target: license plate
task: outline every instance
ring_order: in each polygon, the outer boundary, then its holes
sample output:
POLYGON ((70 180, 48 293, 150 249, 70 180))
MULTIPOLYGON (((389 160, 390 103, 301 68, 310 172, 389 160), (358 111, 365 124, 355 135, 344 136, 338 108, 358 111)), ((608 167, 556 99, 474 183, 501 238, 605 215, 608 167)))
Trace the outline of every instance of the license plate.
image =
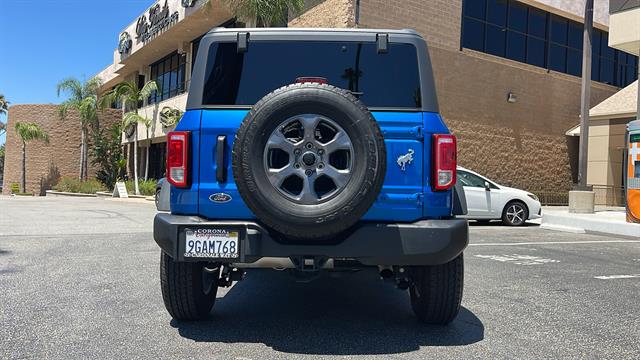
POLYGON ((185 248, 184 257, 199 258, 239 258, 239 235, 237 231, 233 231, 221 229, 201 228, 203 229, 187 229, 185 232, 185 248))

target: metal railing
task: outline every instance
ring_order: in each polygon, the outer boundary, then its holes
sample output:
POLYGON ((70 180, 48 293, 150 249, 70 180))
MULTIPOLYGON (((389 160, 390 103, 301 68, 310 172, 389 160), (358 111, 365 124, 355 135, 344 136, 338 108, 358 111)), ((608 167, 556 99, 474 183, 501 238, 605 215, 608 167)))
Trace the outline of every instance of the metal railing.
POLYGON ((568 190, 564 191, 555 191, 543 190, 533 191, 529 190, 529 192, 533 193, 538 196, 540 201, 543 206, 568 206, 568 190))
MULTIPOLYGON (((625 202, 625 192, 623 186, 601 185, 591 185, 595 194, 595 205, 616 206, 624 206, 625 202)), ((568 206, 569 200, 569 190, 536 190, 528 189, 528 191, 538 196, 542 205, 547 206, 568 206)))

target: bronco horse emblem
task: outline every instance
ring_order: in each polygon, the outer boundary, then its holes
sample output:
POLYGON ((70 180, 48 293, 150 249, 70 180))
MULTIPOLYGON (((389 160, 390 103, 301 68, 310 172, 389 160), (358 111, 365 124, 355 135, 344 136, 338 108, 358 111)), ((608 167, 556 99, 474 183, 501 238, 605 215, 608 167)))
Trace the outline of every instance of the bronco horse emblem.
POLYGON ((405 170, 407 164, 411 164, 414 159, 413 158, 414 150, 412 149, 408 149, 408 153, 404 155, 399 156, 397 159, 397 163, 400 167, 402 171, 406 171, 405 170))

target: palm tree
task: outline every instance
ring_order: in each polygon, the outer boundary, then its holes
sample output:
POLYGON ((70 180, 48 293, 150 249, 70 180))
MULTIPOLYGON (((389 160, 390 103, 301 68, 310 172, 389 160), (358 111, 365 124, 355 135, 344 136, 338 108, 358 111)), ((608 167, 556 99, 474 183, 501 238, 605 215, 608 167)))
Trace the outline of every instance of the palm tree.
POLYGON ((265 27, 269 27, 274 24, 280 24, 288 22, 288 12, 298 13, 304 8, 304 0, 223 0, 223 3, 234 13, 236 17, 243 19, 256 19, 259 23, 265 27))
MULTIPOLYGON (((5 115, 7 112, 9 103, 5 98, 3 94, 0 94, 0 115, 5 115)), ((0 136, 6 133, 6 124, 0 121, 0 136)))
POLYGON ((123 116, 123 130, 130 126, 134 126, 134 172, 135 195, 139 195, 137 154, 138 140, 137 123, 146 123, 148 120, 138 114, 139 104, 147 100, 158 88, 157 83, 152 80, 144 84, 143 88, 139 88, 136 82, 131 81, 120 82, 115 88, 104 95, 100 102, 101 106, 105 106, 119 100, 124 103, 125 108, 130 110, 123 116))
POLYGON ((22 176, 21 180, 22 184, 22 191, 26 193, 26 144, 31 141, 36 140, 41 140, 48 144, 49 140, 48 134, 38 125, 34 123, 16 122, 15 127, 16 132, 19 137, 22 141, 22 176))
POLYGON ((69 110, 76 110, 80 118, 81 141, 80 162, 80 180, 86 180, 88 176, 88 131, 90 126, 94 127, 97 126, 97 93, 102 83, 99 78, 95 77, 83 83, 75 78, 68 78, 61 81, 57 86, 57 93, 59 97, 62 92, 70 97, 59 105, 59 115, 62 120, 66 118, 69 110))
POLYGON ((7 113, 8 107, 10 103, 6 100, 4 95, 2 94, 0 94, 0 115, 3 115, 7 113))

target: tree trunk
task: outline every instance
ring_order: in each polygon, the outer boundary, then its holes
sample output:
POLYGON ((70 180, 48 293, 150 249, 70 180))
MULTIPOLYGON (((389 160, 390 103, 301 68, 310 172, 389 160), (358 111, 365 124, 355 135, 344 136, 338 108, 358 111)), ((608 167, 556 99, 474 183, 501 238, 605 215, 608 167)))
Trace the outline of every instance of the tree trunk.
POLYGON ((147 128, 146 131, 146 133, 148 145, 146 149, 145 169, 145 173, 144 178, 146 182, 148 180, 149 160, 149 153, 151 144, 151 140, 149 137, 149 128, 147 128))
POLYGON ((83 164, 82 162, 83 179, 84 181, 88 180, 88 129, 84 128, 86 129, 83 129, 83 139, 84 137, 83 146, 83 164))
POLYGON ((84 178, 84 148, 85 138, 84 129, 82 129, 81 132, 81 138, 80 157, 80 172, 79 179, 82 181, 84 178))
POLYGON ((135 195, 140 195, 139 191, 138 176, 138 163, 137 159, 138 139, 138 133, 136 128, 135 132, 134 145, 134 181, 135 195))
POLYGON ((22 143, 22 192, 26 194, 26 144, 24 140, 22 143))

